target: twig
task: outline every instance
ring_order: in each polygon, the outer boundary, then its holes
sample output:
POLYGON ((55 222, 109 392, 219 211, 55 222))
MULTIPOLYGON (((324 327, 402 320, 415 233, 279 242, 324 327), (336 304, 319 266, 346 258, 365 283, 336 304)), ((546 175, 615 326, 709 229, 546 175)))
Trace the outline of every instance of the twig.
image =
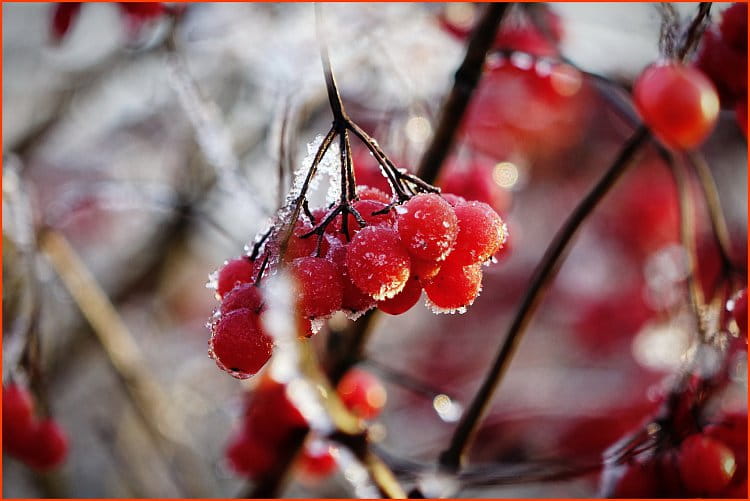
POLYGON ((480 79, 486 56, 492 47, 499 25, 512 3, 493 3, 486 5, 486 11, 471 35, 464 60, 456 72, 455 76, 454 85, 441 111, 436 130, 431 142, 422 158, 417 172, 419 177, 429 183, 434 182, 441 166, 451 149, 460 124, 474 91, 480 79))
POLYGON ((616 181, 633 161, 636 153, 650 138, 648 130, 642 126, 636 130, 607 171, 573 211, 560 229, 547 249, 532 278, 531 283, 525 294, 496 357, 481 386, 455 430, 450 445, 440 456, 440 465, 450 471, 458 471, 464 451, 475 433, 479 422, 488 407, 493 394, 508 366, 524 332, 549 284, 556 274, 577 231, 603 197, 612 187, 616 181))
POLYGON ((701 38, 708 24, 712 2, 700 2, 698 9, 698 13, 693 19, 681 41, 680 47, 677 52, 677 57, 680 61, 684 61, 697 45, 701 38))
POLYGON ((713 236, 719 249, 721 258, 726 269, 745 275, 747 270, 743 263, 735 263, 733 259, 732 247, 726 220, 724 216, 718 191, 713 175, 706 160, 701 153, 695 151, 684 154, 697 175, 711 223, 713 236))

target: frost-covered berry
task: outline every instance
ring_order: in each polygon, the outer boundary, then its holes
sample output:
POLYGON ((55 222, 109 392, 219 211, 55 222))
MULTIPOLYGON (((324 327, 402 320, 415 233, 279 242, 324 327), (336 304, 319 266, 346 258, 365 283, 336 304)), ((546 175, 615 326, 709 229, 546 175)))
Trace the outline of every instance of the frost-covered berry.
MULTIPOLYGON (((383 225, 392 226, 395 222, 395 215, 390 211, 384 214, 373 214, 382 210, 386 207, 386 203, 375 200, 361 200, 352 204, 353 208, 360 214, 367 226, 383 225)), ((348 214, 347 218, 348 222, 348 230, 350 237, 360 231, 361 227, 353 215, 348 214)), ((337 231, 343 231, 341 222, 342 218, 340 216, 336 218, 335 225, 337 231)))
POLYGON ((52 419, 48 418, 43 420, 36 424, 33 435, 31 447, 26 456, 22 459, 31 467, 39 471, 46 471, 54 468, 58 466, 64 461, 68 451, 68 439, 60 426, 52 419))
POLYGON ((360 369, 351 369, 346 373, 337 386, 337 393, 346 407, 354 414, 363 419, 372 419, 379 415, 386 402, 387 394, 385 389, 378 379, 370 373, 360 369))
POLYGON ((359 185, 361 186, 357 186, 356 191, 357 197, 361 200, 373 200, 381 202, 387 204, 391 202, 391 198, 388 194, 377 188, 363 185, 359 185))
POLYGON ((335 264, 342 277, 343 293, 341 309, 351 313, 359 313, 370 309, 375 306, 375 300, 370 296, 361 291, 352 281, 348 273, 346 264, 347 246, 340 242, 338 245, 331 245, 326 257, 335 264))
POLYGON ((410 270, 410 260, 409 255, 400 240, 398 233, 391 228, 380 226, 371 226, 363 229, 357 233, 347 247, 346 263, 349 276, 357 287, 377 300, 381 300, 392 297, 401 291, 409 278, 410 270))
POLYGON ((289 269, 296 282, 296 302, 299 312, 306 318, 312 319, 326 317, 341 309, 343 297, 343 287, 341 274, 333 263, 327 259, 314 257, 297 258, 290 264, 289 269))
POLYGON ((397 224, 398 232, 403 243, 410 255, 420 259, 438 261, 444 259, 451 250, 455 241, 458 231, 457 219, 453 209, 441 196, 433 193, 416 195, 398 209, 397 224))
POLYGON ((273 339, 264 332, 260 323, 258 314, 248 309, 239 309, 222 316, 213 326, 212 335, 209 341, 209 353, 220 368, 227 371, 240 378, 250 377, 259 371, 271 357, 273 346, 273 339))
POLYGON ((731 481, 736 469, 735 457, 731 449, 724 444, 703 434, 695 434, 686 438, 680 446, 678 458, 678 463, 680 474, 683 484, 690 494, 696 496, 717 496, 731 481))
POLYGON ((229 261, 220 269, 218 273, 217 290, 218 294, 222 297, 232 290, 236 286, 241 283, 250 283, 253 279, 253 273, 254 263, 248 256, 244 256, 229 261))
POLYGON ((469 202, 455 206, 454 210, 457 217, 459 230, 453 250, 450 255, 450 259, 455 262, 466 265, 486 261, 502 247, 507 236, 506 227, 498 214, 487 204, 480 202, 469 202))
POLYGON ((437 275, 431 279, 421 282, 428 299, 427 303, 435 313, 450 313, 459 312, 471 305, 481 290, 482 272, 480 263, 469 265, 458 263, 450 257, 443 265, 437 275))
POLYGON ((416 277, 410 277, 404 289, 392 298, 377 302, 377 305, 380 310, 391 315, 399 315, 411 309, 419 300, 422 291, 422 287, 419 281, 416 277))
POLYGON ((221 314, 226 314, 232 311, 240 309, 248 309, 260 314, 263 304, 263 299, 259 287, 251 283, 245 283, 237 286, 224 296, 221 303, 220 310, 221 314))
POLYGON ((442 196, 444 200, 446 200, 453 208, 457 205, 467 203, 467 200, 461 196, 451 193, 443 193, 442 196))
POLYGON ((288 263, 298 258, 312 256, 316 250, 317 242, 317 234, 306 238, 300 237, 313 230, 312 225, 302 220, 298 220, 295 225, 287 244, 286 250, 283 257, 283 261, 288 263))

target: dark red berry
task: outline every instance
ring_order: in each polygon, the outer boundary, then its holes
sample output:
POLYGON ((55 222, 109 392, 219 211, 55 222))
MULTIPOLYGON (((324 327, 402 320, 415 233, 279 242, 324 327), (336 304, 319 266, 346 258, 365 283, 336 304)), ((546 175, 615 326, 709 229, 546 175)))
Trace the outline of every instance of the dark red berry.
POLYGON ((717 496, 731 481, 736 469, 735 457, 731 449, 722 443, 703 434, 694 434, 685 439, 680 447, 678 461, 680 476, 685 487, 692 496, 717 496))
POLYGON ((217 290, 219 296, 223 297, 237 285, 243 283, 249 283, 253 281, 253 274, 254 262, 248 257, 244 256, 226 262, 222 268, 218 271, 217 290))
POLYGON ((411 277, 402 291, 397 294, 392 298, 377 302, 377 307, 382 311, 391 315, 399 315, 411 309, 419 300, 422 291, 422 287, 419 281, 416 277, 411 277))
POLYGON ((329 444, 316 440, 306 446, 303 451, 299 459, 298 466, 300 472, 308 478, 313 479, 319 479, 327 476, 331 474, 336 470, 337 466, 336 460, 333 453, 333 448, 329 444))
POLYGON ((263 331, 258 314, 248 309, 239 309, 222 316, 214 325, 212 335, 209 341, 209 354, 215 359, 218 366, 238 377, 245 378, 253 375, 259 371, 271 357, 273 348, 273 339, 263 331))
POLYGON ((79 16, 82 4, 79 2, 62 2, 53 4, 53 11, 51 27, 51 31, 52 39, 56 42, 61 41, 69 31, 73 24, 79 16))
POLYGON ((272 444, 269 444, 258 438, 256 434, 244 430, 232 438, 226 449, 226 458, 231 469, 237 473, 252 478, 258 478, 263 476, 269 472, 275 463, 276 457, 276 451, 272 444))
POLYGON ((11 384, 3 388, 2 409, 3 449, 18 457, 25 457, 32 442, 35 427, 33 398, 27 390, 18 384, 11 384))
POLYGON ((248 309, 256 313, 260 313, 263 306, 263 300, 260 289, 252 283, 245 283, 237 286, 224 296, 221 303, 220 310, 221 314, 226 314, 232 311, 240 309, 248 309))
POLYGON ((371 226, 363 229, 357 233, 347 247, 346 263, 349 276, 357 287, 377 300, 381 300, 392 297, 402 290, 408 280, 410 271, 410 260, 409 255, 400 240, 398 233, 393 229, 382 226, 371 226))
POLYGON ((370 296, 363 292, 354 284, 349 276, 346 264, 347 246, 340 242, 338 245, 331 245, 330 249, 326 257, 334 263, 342 277, 343 290, 342 309, 353 313, 366 311, 375 306, 375 300, 370 296))
POLYGON ((53 419, 46 419, 36 424, 32 439, 33 445, 24 460, 31 467, 39 471, 46 471, 54 468, 60 465, 65 459, 68 449, 68 441, 66 436, 61 427, 53 419))
POLYGON ((452 249, 458 230, 456 214, 450 204, 439 195, 433 193, 417 195, 401 206, 397 208, 397 223, 398 233, 404 246, 408 251, 410 255, 419 259, 437 261, 444 259, 452 249))
POLYGON ((289 265, 289 270, 296 282, 296 302, 299 312, 306 318, 310 319, 327 317, 341 308, 343 297, 343 287, 341 274, 333 263, 327 259, 314 257, 297 258, 289 265))

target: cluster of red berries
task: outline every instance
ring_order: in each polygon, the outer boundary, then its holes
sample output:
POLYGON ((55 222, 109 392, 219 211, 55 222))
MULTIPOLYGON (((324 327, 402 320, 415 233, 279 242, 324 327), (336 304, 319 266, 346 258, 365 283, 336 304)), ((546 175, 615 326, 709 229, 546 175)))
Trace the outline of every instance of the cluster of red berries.
POLYGON ((30 467, 39 471, 44 471, 52 469, 60 465, 65 459, 68 449, 68 441, 60 426, 51 418, 38 419, 35 415, 34 403, 31 395, 25 388, 13 383, 3 387, 2 403, 3 437, 3 450, 22 461, 30 467))
POLYGON ((610 497, 623 498, 668 497, 674 498, 691 497, 747 498, 747 415, 734 414, 685 437, 678 446, 642 457, 636 457, 617 467, 618 471, 612 473, 617 477, 604 494, 610 497))
POLYGON ((721 21, 717 27, 712 27, 704 32, 699 53, 695 64, 708 76, 716 87, 720 97, 722 108, 735 110, 737 121, 747 136, 747 83, 748 61, 747 55, 748 17, 747 3, 735 3, 722 13, 721 21))
MULTIPOLYGON (((381 191, 370 187, 360 187, 352 206, 362 218, 348 214, 345 226, 340 214, 331 219, 327 209, 317 209, 311 213, 311 221, 301 218, 296 222, 280 262, 286 264, 296 286, 296 310, 300 333, 308 338, 317 331, 324 320, 340 310, 354 318, 375 307, 392 315, 404 313, 417 303, 424 289, 428 305, 436 312, 460 312, 473 303, 481 290, 482 272, 481 266, 501 250, 507 237, 507 229, 499 215, 487 204, 467 201, 454 195, 418 194, 401 205, 390 206, 390 197, 381 191)), ((241 257, 228 262, 217 274, 217 291, 221 299, 221 306, 211 325, 210 353, 220 367, 238 377, 248 377, 256 373, 270 358, 274 341, 264 332, 260 318, 264 308, 261 290, 257 284, 278 262, 279 244, 267 243, 256 258, 241 257)))
MULTIPOLYGON (((251 397, 246 401, 241 428, 231 439, 226 450, 226 458, 231 469, 239 474, 257 480, 270 474, 279 454, 286 450, 287 441, 292 440, 296 433, 302 433, 309 428, 303 416, 287 397, 287 387, 264 375, 251 397)), ((374 419, 381 412, 386 400, 386 391, 377 378, 365 371, 352 368, 337 385, 337 392, 343 403, 354 415, 367 420, 374 419)), ((308 478, 322 478, 336 470, 335 448, 319 440, 312 440, 304 448, 298 463, 299 472, 308 478)))

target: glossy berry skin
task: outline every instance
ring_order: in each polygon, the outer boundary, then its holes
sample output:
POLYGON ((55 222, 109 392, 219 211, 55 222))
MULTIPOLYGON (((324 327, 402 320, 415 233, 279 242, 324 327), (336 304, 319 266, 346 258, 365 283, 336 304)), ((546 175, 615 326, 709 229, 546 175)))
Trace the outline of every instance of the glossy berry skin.
POLYGON ((411 256, 419 259, 435 261, 443 260, 452 249, 458 230, 456 214, 450 204, 439 195, 433 193, 417 195, 397 209, 397 226, 399 235, 403 244, 411 256))
POLYGON ((423 287, 428 298, 428 304, 437 313, 453 313, 471 305, 481 290, 482 273, 481 264, 465 265, 456 262, 449 258, 443 265, 437 275, 433 278, 422 282, 423 287))
POLYGON ((633 94, 636 106, 644 121, 660 139, 671 146, 684 149, 691 149, 700 145, 712 131, 718 118, 719 102, 717 91, 709 79, 698 69, 674 63, 664 63, 650 66, 640 76, 634 85, 633 94))
POLYGON ((487 261, 502 247, 507 237, 507 230, 500 216, 487 204, 480 202, 468 202, 454 207, 458 222, 459 231, 454 248, 450 255, 452 261, 465 265, 487 261))
POLYGON ((331 245, 326 257, 335 264, 342 277, 343 290, 342 303, 341 309, 350 312, 360 312, 368 310, 375 306, 375 300, 371 297, 363 292, 354 284, 349 276, 346 264, 347 246, 342 243, 331 245))
POLYGON ((24 459, 28 465, 38 471, 45 471, 53 469, 57 467, 65 460, 68 450, 68 439, 60 426, 53 419, 46 419, 36 424, 32 440, 32 445, 27 455, 24 459))
POLYGON ((748 317, 748 311, 747 307, 748 303, 747 298, 747 289, 743 289, 737 296, 734 301, 734 305, 732 311, 732 315, 739 328, 740 332, 743 336, 747 337, 748 317))
POLYGON ((268 361, 272 355, 273 341, 263 330, 257 313, 247 309, 239 309, 222 316, 214 325, 212 335, 209 341, 209 353, 220 368, 240 378, 247 378, 258 372, 268 361))
POLYGON ((385 313, 392 315, 399 315, 411 309, 419 300, 421 296, 422 288, 419 280, 415 277, 411 276, 403 290, 392 298, 377 302, 378 308, 385 313))
POLYGON ((289 270, 296 283, 297 307, 300 313, 306 318, 310 319, 327 317, 341 308, 343 297, 343 287, 341 274, 335 265, 327 259, 314 257, 297 258, 289 265, 289 270))
POLYGON ((223 297, 235 287, 239 284, 252 282, 253 278, 253 274, 254 262, 247 257, 240 257, 229 261, 220 269, 218 274, 217 291, 219 296, 223 297))
POLYGON ((736 469, 735 457, 730 448, 718 441, 701 434, 695 434, 686 438, 680 446, 678 461, 680 476, 684 486, 691 496, 718 496, 723 489, 729 485, 736 469))
POLYGON ((373 419, 379 415, 386 402, 387 396, 386 390, 375 376, 363 370, 354 368, 346 373, 337 386, 337 393, 346 407, 355 415, 363 419, 368 420, 373 419))
POLYGON ((363 229, 357 233, 347 247, 346 261, 348 274, 355 285, 362 291, 377 300, 381 300, 392 297, 403 289, 409 277, 410 269, 410 257, 400 240, 399 235, 395 230, 381 226, 371 226, 363 229))
POLYGON ((232 311, 243 309, 248 309, 256 313, 260 313, 263 307, 263 300, 260 289, 252 283, 245 283, 237 286, 224 296, 221 303, 220 310, 221 314, 226 314, 232 311))

